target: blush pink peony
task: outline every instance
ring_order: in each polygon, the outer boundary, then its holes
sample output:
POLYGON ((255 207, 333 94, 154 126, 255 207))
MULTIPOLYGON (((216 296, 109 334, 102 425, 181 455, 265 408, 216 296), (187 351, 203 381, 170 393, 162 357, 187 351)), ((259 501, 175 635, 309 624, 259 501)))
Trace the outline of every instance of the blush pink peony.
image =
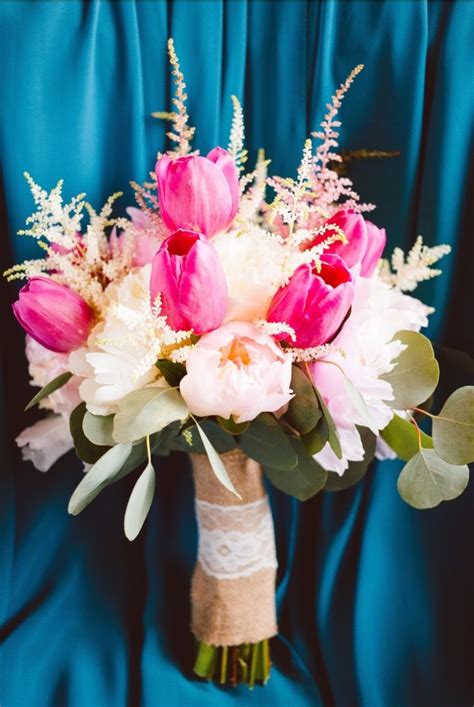
POLYGON ((180 391, 192 414, 200 416, 210 416, 217 415, 227 419, 232 418, 239 423, 252 420, 262 412, 275 412, 288 403, 292 396, 290 385, 291 379, 291 357, 285 354, 269 335, 249 324, 241 322, 229 322, 218 329, 203 336, 189 355, 187 361, 187 375, 181 380, 180 391))

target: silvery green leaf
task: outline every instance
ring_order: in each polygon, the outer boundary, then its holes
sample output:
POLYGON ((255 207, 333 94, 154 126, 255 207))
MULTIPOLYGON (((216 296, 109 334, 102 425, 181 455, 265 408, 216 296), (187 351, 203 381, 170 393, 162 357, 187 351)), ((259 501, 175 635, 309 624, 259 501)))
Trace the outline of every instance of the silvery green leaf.
POLYGON ((112 435, 114 415, 103 416, 95 415, 86 410, 82 423, 83 431, 85 435, 93 444, 101 446, 112 446, 116 443, 112 435))
POLYGON ((273 485, 282 491, 303 501, 307 500, 322 490, 326 482, 327 476, 327 471, 320 466, 307 451, 300 438, 295 437, 290 439, 292 445, 298 457, 298 463, 294 469, 287 471, 265 467, 265 471, 273 485))
POLYGON ((212 469, 217 478, 223 486, 240 499, 242 498, 236 490, 232 482, 222 461, 199 424, 195 422, 198 431, 212 469))
POLYGON ((342 460, 342 451, 338 431, 334 421, 324 401, 322 394, 321 394, 316 387, 315 390, 322 413, 326 423, 328 434, 328 442, 331 448, 338 458, 342 460))
POLYGON ((440 457, 452 464, 468 464, 474 461, 474 386, 465 386, 455 391, 447 400, 438 415, 433 418, 433 425, 432 429, 434 446, 440 457))
POLYGON ((78 515, 100 492, 103 488, 113 482, 127 460, 132 450, 132 446, 129 442, 125 444, 118 444, 107 451, 100 458, 85 475, 73 493, 69 502, 68 508, 68 512, 73 515, 78 515))
POLYGON ((155 490, 155 472, 151 463, 148 463, 136 482, 131 492, 124 516, 124 531, 128 540, 132 541, 137 537, 146 519, 152 503, 155 490))
POLYGON ((150 387, 131 392, 121 403, 114 419, 113 436, 117 442, 134 442, 161 430, 173 422, 179 420, 184 422, 189 415, 187 406, 178 391, 170 388, 150 387))
POLYGON ((391 408, 399 410, 405 410, 411 407, 416 407, 428 399, 436 388, 439 380, 439 366, 435 358, 431 342, 420 333, 412 331, 398 331, 392 339, 398 340, 407 347, 397 357, 393 370, 383 375, 381 379, 386 381, 391 385, 395 400, 386 402, 391 408))
POLYGON ((292 372, 291 387, 295 396, 290 400, 286 417, 293 428, 302 434, 308 433, 315 428, 322 416, 322 412, 312 384, 307 375, 297 366, 292 366, 292 372))
POLYGON ((440 457, 434 449, 426 449, 422 448, 404 467, 398 479, 397 486, 400 496, 410 505, 418 509, 432 508, 447 500, 451 500, 459 496, 467 486, 469 478, 469 468, 465 465, 460 466, 447 463, 440 457))
POLYGON ((64 372, 55 378, 46 385, 39 391, 35 395, 30 401, 25 408, 25 412, 31 408, 42 400, 50 395, 54 392, 59 389, 63 386, 69 381, 73 374, 69 372, 64 372))
MULTIPOLYGON (((395 414, 390 422, 380 433, 380 435, 399 458, 405 461, 409 461, 419 450, 418 439, 418 434, 415 425, 395 414)), ((430 436, 420 430, 421 444, 423 448, 433 448, 433 443, 430 436)))

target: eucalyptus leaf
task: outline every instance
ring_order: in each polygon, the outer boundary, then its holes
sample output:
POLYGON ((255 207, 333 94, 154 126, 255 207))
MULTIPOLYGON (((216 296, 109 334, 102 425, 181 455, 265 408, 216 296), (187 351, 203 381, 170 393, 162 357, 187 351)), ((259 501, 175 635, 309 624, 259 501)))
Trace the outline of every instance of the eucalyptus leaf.
POLYGON ((151 463, 148 463, 136 482, 131 492, 124 516, 124 532, 128 540, 132 541, 138 536, 150 509, 155 491, 155 471, 151 463))
MULTIPOLYGON (((204 419, 199 422, 202 430, 204 431, 210 442, 219 454, 228 452, 236 448, 237 444, 233 435, 226 431, 218 424, 212 420, 204 419)), ((186 436, 190 438, 190 442, 181 434, 177 440, 175 447, 184 452, 203 453, 206 451, 202 442, 197 426, 194 424, 186 428, 186 436)))
POLYGON ((95 415, 86 410, 82 424, 83 431, 88 440, 94 444, 100 446, 113 446, 115 443, 112 434, 114 415, 103 416, 95 415))
POLYGON ((233 435, 237 435, 241 434, 246 431, 249 425, 249 422, 237 423, 231 418, 227 419, 217 416, 217 421, 224 431, 228 432, 233 435))
POLYGON ((415 508, 420 509, 432 508, 447 500, 451 500, 459 496, 467 486, 469 478, 469 468, 465 465, 453 465, 446 462, 440 457, 434 449, 421 449, 404 467, 398 479, 397 488, 402 499, 415 508))
POLYGON ((386 402, 391 408, 399 410, 405 410, 419 405, 428 399, 436 388, 439 380, 439 366, 435 358, 431 342, 420 333, 412 331, 398 331, 393 338, 406 346, 396 359, 393 370, 380 377, 390 384, 393 390, 394 400, 386 402))
MULTIPOLYGON (((380 432, 380 435, 389 446, 397 455, 401 460, 408 461, 419 452, 418 435, 416 428, 411 422, 402 418, 395 413, 390 423, 380 432)), ((430 436, 420 430, 422 448, 433 448, 433 442, 430 436)))
POLYGON ((270 413, 263 413, 250 423, 248 429, 239 437, 239 444, 241 448, 247 455, 268 468, 290 471, 297 465, 298 458, 291 443, 276 419, 270 413))
POLYGON ((465 386, 455 391, 446 401, 439 414, 433 418, 432 430, 434 447, 441 458, 452 464, 468 464, 474 461, 474 386, 465 386))
POLYGON ((83 401, 72 412, 69 419, 69 424, 71 435, 73 439, 75 450, 78 457, 83 461, 89 464, 94 464, 107 451, 108 447, 96 445, 89 440, 84 433, 83 428, 83 421, 87 412, 86 405, 83 401))
POLYGON ((178 420, 185 421, 189 414, 186 404, 177 390, 157 387, 149 387, 137 390, 127 395, 120 405, 114 419, 113 436, 117 442, 133 442, 163 429, 173 422, 178 420))
POLYGON ((294 469, 287 471, 265 467, 265 471, 272 484, 282 491, 303 501, 307 500, 323 489, 327 478, 327 472, 312 458, 299 438, 291 437, 290 441, 298 457, 298 463, 294 469))
POLYGON ((322 412, 311 381, 301 368, 293 365, 292 370, 291 387, 295 396, 290 401, 286 415, 286 419, 293 428, 302 434, 308 433, 315 428, 322 416, 322 412))
POLYGON ((341 476, 334 472, 329 472, 325 487, 325 491, 332 492, 342 491, 355 485, 363 478, 375 456, 376 441, 376 437, 369 429, 358 427, 364 449, 364 459, 360 461, 351 461, 343 475, 341 476))
POLYGON ((224 487, 240 499, 242 498, 235 488, 220 457, 210 442, 200 425, 195 421, 196 426, 212 469, 217 478, 224 487))
POLYGON ((65 385, 70 379, 74 375, 70 372, 64 372, 55 378, 37 392, 27 405, 24 410, 27 411, 33 407, 42 400, 50 395, 65 385))
POLYGON ((317 388, 314 388, 323 415, 327 425, 328 433, 328 441, 333 451, 340 460, 342 457, 342 451, 340 443, 338 431, 333 419, 325 403, 322 395, 317 388))
POLYGON ((181 363, 174 362, 166 359, 159 359, 155 364, 155 365, 163 376, 168 384, 172 387, 177 387, 186 373, 186 367, 181 363))
POLYGON ((78 515, 100 492, 105 487, 113 482, 127 460, 132 450, 132 446, 129 442, 125 444, 118 444, 107 451, 92 467, 85 475, 73 493, 69 502, 68 508, 68 512, 73 515, 78 515))
POLYGON ((328 426, 325 418, 323 416, 316 427, 310 432, 301 438, 304 445, 308 452, 312 455, 316 454, 322 450, 328 440, 329 434, 328 426))

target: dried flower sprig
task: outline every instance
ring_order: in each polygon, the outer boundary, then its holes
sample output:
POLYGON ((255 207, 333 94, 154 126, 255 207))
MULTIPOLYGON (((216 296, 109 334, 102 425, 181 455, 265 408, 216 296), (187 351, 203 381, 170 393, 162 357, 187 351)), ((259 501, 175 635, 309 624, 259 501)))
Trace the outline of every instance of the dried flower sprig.
POLYGON ((231 96, 233 107, 233 117, 229 139, 228 152, 234 157, 237 168, 239 172, 243 171, 246 162, 248 158, 248 151, 244 148, 245 132, 244 119, 242 107, 239 101, 235 95, 231 96))
POLYGON ((402 291, 413 291, 420 282, 431 279, 440 275, 442 270, 430 267, 451 251, 451 247, 447 245, 441 245, 430 247, 423 244, 422 236, 418 236, 413 246, 406 256, 403 250, 399 247, 395 248, 390 262, 385 259, 381 261, 379 276, 385 283, 402 291))

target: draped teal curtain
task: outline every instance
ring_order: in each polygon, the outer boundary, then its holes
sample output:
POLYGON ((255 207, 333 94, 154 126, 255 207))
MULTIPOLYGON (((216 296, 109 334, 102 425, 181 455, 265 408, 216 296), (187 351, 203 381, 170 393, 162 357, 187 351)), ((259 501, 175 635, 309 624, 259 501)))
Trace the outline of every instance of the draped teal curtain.
MULTIPOLYGON (((395 492, 399 462, 378 464, 358 487, 335 495, 323 494, 302 505, 272 490, 279 559, 278 596, 280 635, 273 643, 273 676, 266 689, 224 689, 192 679, 193 640, 189 632, 189 585, 196 549, 192 485, 186 458, 176 455, 160 462, 157 497, 141 538, 131 545, 122 536, 122 518, 132 479, 108 488, 78 519, 66 516, 67 499, 82 473, 72 454, 44 475, 21 461, 12 439, 35 415, 21 410, 29 395, 22 334, 9 313, 16 288, 1 284, 2 446, 0 477, 0 702, 3 707, 76 707, 272 705, 362 707, 466 707, 472 704, 473 558, 472 486, 460 499, 430 511, 416 512, 402 503, 395 492)), ((124 190, 123 207, 132 201, 129 179, 144 180, 165 143, 165 128, 149 114, 169 107, 171 89, 165 44, 173 35, 188 85, 190 110, 200 150, 226 143, 231 117, 231 93, 243 102, 251 160, 263 145, 276 173, 293 173, 305 138, 322 118, 326 101, 356 63, 366 64, 343 107, 342 147, 399 150, 397 159, 358 163, 350 170, 363 199, 379 204, 373 221, 387 228, 390 245, 409 246, 420 232, 429 244, 450 242, 454 253, 443 261, 444 277, 424 286, 422 296, 437 308, 429 331, 440 345, 443 392, 474 381, 469 365, 441 346, 473 350, 473 264, 472 156, 474 5, 462 2, 175 2, 1 2, 0 7, 0 118, 2 225, 0 238, 2 268, 35 252, 29 240, 15 235, 33 206, 22 172, 26 169, 47 189, 62 176, 66 196, 85 190, 96 207, 113 191, 124 190)))

